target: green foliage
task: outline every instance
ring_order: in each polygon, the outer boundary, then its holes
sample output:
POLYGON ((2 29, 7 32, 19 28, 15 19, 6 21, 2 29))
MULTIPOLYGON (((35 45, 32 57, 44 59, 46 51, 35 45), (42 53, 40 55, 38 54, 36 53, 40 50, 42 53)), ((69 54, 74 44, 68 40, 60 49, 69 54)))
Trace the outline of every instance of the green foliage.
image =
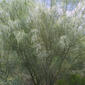
POLYGON ((75 74, 77 75, 70 75, 68 79, 64 79, 58 80, 58 85, 84 85, 85 84, 85 80, 84 82, 85 78, 84 77, 80 77, 82 76, 75 74))

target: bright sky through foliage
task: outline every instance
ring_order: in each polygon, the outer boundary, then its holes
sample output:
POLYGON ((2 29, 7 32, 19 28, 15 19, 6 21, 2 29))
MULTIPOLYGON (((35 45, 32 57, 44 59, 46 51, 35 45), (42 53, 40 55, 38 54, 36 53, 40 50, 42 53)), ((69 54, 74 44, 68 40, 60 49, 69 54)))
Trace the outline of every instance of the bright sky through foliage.
MULTIPOLYGON (((67 10, 71 10, 70 11, 74 9, 77 5, 79 0, 75 0, 77 1, 75 3, 69 2, 67 6, 67 10)), ((45 1, 46 4, 49 8, 50 6, 50 0, 39 0, 42 4, 43 1, 45 1)), ((61 5, 62 4, 62 0, 56 0, 57 4, 57 5, 61 5)))

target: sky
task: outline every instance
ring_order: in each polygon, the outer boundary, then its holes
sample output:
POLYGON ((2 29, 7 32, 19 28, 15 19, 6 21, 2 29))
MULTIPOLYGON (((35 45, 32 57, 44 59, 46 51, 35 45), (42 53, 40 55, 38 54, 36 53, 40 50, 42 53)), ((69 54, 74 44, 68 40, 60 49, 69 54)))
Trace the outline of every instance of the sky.
MULTIPOLYGON (((70 3, 67 5, 67 10, 73 10, 76 6, 77 5, 79 0, 76 0, 78 2, 74 4, 70 3)), ((49 7, 50 6, 50 0, 39 0, 41 4, 42 3, 42 1, 45 1, 47 6, 49 7)), ((57 0, 57 4, 56 5, 61 5, 62 2, 62 0, 57 0)), ((7 0, 7 1, 10 1, 10 0, 7 0)), ((0 0, 1 2, 2 0, 0 0)), ((38 0, 37 0, 38 1, 38 0)))
MULTIPOLYGON (((77 5, 79 0, 76 0, 76 3, 74 4, 70 2, 67 6, 67 10, 73 10, 77 5)), ((57 0, 57 4, 55 5, 61 5, 62 4, 62 0, 57 0)), ((47 6, 50 6, 50 0, 45 0, 46 3, 47 6)), ((39 0, 40 2, 44 1, 44 0, 39 0)))

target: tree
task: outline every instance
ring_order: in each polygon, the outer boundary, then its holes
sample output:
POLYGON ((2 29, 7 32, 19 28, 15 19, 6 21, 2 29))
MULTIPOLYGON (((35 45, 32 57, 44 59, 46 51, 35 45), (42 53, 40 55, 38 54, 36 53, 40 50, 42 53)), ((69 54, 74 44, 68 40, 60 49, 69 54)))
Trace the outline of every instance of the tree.
MULTIPOLYGON (((31 2, 25 2, 25 0, 15 0, 7 4, 7 10, 3 8, 5 6, 1 6, 3 13, 1 13, 1 17, 0 21, 1 23, 0 27, 4 29, 1 29, 1 42, 4 42, 2 43, 1 44, 1 55, 2 57, 6 56, 7 59, 10 59, 9 55, 10 56, 13 58, 17 57, 15 58, 19 61, 18 62, 17 64, 20 69, 18 70, 20 71, 15 74, 18 74, 19 72, 27 74, 27 75, 31 77, 32 80, 34 85, 53 85, 56 83, 57 79, 61 78, 66 75, 79 71, 81 71, 84 67, 84 61, 85 57, 84 54, 85 46, 82 42, 82 38, 84 37, 84 29, 83 27, 80 31, 79 28, 81 24, 82 19, 81 17, 79 21, 78 19, 80 18, 74 16, 68 17, 66 13, 62 11, 62 14, 60 14, 56 7, 51 9, 42 7, 35 8, 37 7, 31 2), (2 16, 3 14, 4 18, 2 16)), ((12 68, 8 68, 9 72, 12 68)), ((15 71, 17 70, 15 67, 15 71)))

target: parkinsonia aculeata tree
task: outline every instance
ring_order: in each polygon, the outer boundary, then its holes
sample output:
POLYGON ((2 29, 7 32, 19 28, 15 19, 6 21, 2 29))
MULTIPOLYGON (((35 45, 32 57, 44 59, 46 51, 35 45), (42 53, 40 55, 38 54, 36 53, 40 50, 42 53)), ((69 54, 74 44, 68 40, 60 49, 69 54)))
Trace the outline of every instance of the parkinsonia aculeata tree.
MULTIPOLYGON (((11 73, 12 77, 15 72, 17 75, 19 72, 17 74, 17 66, 19 70, 19 68, 23 68, 19 71, 26 74, 31 77, 32 80, 34 85, 53 85, 56 83, 57 79, 62 78, 62 77, 71 73, 76 73, 77 71, 81 71, 84 67, 85 52, 84 36, 84 28, 83 26, 81 30, 80 27, 81 23, 83 22, 82 17, 77 17, 77 15, 73 16, 67 16, 66 12, 62 10, 62 12, 59 12, 57 7, 48 8, 44 7, 40 6, 42 5, 37 6, 32 2, 31 2, 24 0, 13 0, 12 2, 8 3, 5 2, 0 5, 1 6, 0 11, 1 9, 0 18, 0 41, 1 45, 0 48, 1 58, 5 60, 0 63, 5 63, 4 66, 7 68, 1 71, 7 73, 6 79, 11 73), (24 72, 25 70, 26 72, 26 73, 24 72)), ((3 68, 3 64, 1 64, 2 68, 3 68)))

